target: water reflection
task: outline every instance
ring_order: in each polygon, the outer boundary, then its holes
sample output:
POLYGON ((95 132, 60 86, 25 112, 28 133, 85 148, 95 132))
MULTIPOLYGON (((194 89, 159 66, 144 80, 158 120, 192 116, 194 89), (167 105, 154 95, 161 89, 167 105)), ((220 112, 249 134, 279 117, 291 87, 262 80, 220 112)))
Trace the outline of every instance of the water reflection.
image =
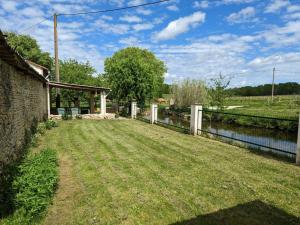
MULTIPOLYGON (((245 145, 256 148, 260 146, 260 149, 265 150, 268 149, 264 147, 270 148, 268 150, 276 151, 279 150, 286 152, 287 155, 292 156, 289 152, 294 154, 296 150, 297 140, 297 132, 288 132, 279 130, 271 129, 260 128, 250 127, 244 127, 239 125, 231 124, 227 124, 220 122, 213 122, 204 120, 203 122, 202 129, 206 131, 220 135, 220 138, 226 139, 230 138, 234 140, 240 140, 244 142, 251 142, 249 143, 245 143, 245 145), (224 136, 229 138, 222 137, 224 136), (256 145, 250 144, 253 143, 256 145)), ((181 127, 189 129, 190 124, 189 120, 182 118, 178 116, 174 116, 167 115, 162 112, 158 112, 158 121, 164 123, 181 127)))

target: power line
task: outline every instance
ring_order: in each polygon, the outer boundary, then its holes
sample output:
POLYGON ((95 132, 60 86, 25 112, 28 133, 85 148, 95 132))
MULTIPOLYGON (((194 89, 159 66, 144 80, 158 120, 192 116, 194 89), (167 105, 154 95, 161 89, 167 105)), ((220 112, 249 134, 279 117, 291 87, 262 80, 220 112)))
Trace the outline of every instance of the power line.
POLYGON ((26 28, 19 31, 18 32, 18 33, 26 31, 30 29, 35 26, 39 25, 49 19, 53 17, 51 16, 45 18, 39 22, 32 25, 26 28))
MULTIPOLYGON (((151 2, 142 4, 125 7, 116 8, 103 10, 93 11, 84 12, 70 13, 62 13, 56 15, 58 16, 70 16, 79 15, 92 14, 101 13, 118 11, 131 9, 140 7, 149 6, 162 3, 172 1, 170 0, 161 0, 159 1, 151 2)), ((17 32, 20 33, 26 31, 40 24, 53 17, 54 16, 50 16, 48 17, 47 17, 37 23, 34 24, 19 31, 17 32)))
POLYGON ((117 8, 109 9, 94 11, 81 12, 73 13, 66 13, 56 14, 59 16, 71 16, 78 15, 93 14, 100 13, 111 12, 124 10, 136 8, 141 7, 153 5, 171 1, 172 0, 161 0, 159 1, 152 2, 136 5, 130 6, 117 8))

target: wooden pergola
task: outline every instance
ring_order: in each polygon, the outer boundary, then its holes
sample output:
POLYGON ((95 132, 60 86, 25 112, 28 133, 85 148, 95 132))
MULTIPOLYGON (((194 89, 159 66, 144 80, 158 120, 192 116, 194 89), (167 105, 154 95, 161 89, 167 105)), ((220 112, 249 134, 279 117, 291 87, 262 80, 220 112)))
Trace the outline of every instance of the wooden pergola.
POLYGON ((50 114, 50 90, 51 88, 68 89, 89 92, 90 94, 90 112, 91 114, 95 113, 95 109, 94 105, 95 101, 95 96, 96 94, 100 94, 100 102, 101 114, 104 115, 106 114, 106 97, 111 90, 112 89, 102 87, 98 87, 86 85, 72 84, 68 83, 52 82, 48 82, 48 104, 49 116, 50 114))

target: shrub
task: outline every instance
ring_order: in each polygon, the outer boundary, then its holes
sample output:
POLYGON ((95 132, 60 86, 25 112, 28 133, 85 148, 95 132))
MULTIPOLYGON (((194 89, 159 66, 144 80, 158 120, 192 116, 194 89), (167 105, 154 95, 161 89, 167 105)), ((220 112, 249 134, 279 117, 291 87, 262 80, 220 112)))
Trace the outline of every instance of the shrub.
POLYGON ((26 215, 31 219, 38 217, 47 207, 54 193, 58 180, 58 172, 57 165, 58 165, 56 153, 53 150, 47 149, 39 153, 28 157, 18 166, 18 174, 16 178, 13 182, 13 191, 15 194, 14 204, 17 209, 25 212, 26 215))
POLYGON ((207 90, 204 82, 200 80, 193 80, 188 79, 181 81, 173 85, 171 89, 176 106, 176 107, 185 109, 189 107, 193 104, 198 103, 203 105, 207 104, 207 90))
POLYGON ((46 123, 47 122, 43 123, 39 123, 37 127, 37 133, 41 134, 41 135, 45 134, 47 128, 46 123))
POLYGON ((31 138, 30 146, 35 147, 39 146, 38 145, 38 139, 40 138, 41 134, 37 132, 37 133, 34 134, 31 138))
POLYGON ((45 123, 45 125, 46 129, 50 130, 51 129, 54 127, 57 127, 58 125, 56 121, 49 119, 51 120, 47 120, 45 123))

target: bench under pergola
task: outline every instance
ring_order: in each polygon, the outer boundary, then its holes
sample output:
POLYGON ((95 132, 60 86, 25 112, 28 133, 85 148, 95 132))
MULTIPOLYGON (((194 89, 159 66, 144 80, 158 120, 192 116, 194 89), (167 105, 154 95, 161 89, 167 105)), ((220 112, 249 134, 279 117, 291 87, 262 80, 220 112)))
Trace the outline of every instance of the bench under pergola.
POLYGON ((48 102, 49 106, 48 107, 50 111, 50 92, 51 88, 65 89, 69 89, 73 90, 89 92, 90 94, 90 112, 91 114, 95 113, 95 109, 94 105, 95 101, 95 96, 96 94, 100 94, 100 102, 101 114, 104 115, 106 114, 106 97, 110 91, 110 89, 108 88, 91 86, 87 85, 72 84, 68 83, 54 82, 49 82, 48 85, 49 90, 48 91, 48 102))

